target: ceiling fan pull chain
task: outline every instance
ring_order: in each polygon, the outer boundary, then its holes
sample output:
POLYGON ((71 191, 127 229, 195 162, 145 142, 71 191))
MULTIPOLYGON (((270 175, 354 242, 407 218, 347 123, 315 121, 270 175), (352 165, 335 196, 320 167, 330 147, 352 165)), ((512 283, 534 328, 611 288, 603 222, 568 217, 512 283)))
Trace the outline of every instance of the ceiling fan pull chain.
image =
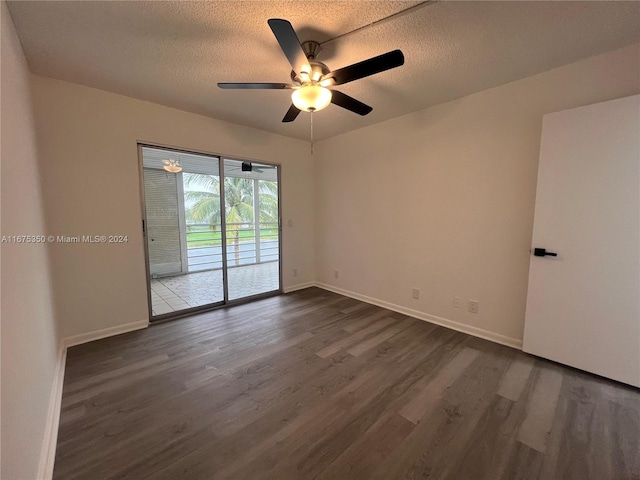
POLYGON ((310 132, 311 150, 311 155, 313 155, 313 112, 310 112, 310 132))

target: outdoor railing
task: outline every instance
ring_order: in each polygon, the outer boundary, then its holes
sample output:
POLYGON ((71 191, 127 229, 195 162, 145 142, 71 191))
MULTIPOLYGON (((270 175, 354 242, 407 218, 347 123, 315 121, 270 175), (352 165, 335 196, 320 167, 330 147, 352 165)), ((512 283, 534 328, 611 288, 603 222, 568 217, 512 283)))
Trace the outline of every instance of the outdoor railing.
MULTIPOLYGON (((278 260, 279 252, 279 231, 277 223, 269 222, 256 223, 226 223, 226 254, 228 267, 261 263, 278 260)), ((221 225, 204 223, 203 224, 188 224, 186 234, 189 272, 222 268, 222 248, 221 225)))

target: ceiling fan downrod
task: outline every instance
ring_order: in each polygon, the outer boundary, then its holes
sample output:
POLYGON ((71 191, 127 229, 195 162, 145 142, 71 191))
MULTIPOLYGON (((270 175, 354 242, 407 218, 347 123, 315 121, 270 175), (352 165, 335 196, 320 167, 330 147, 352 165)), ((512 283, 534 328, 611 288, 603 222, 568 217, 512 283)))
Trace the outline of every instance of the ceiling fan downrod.
POLYGON ((315 41, 306 41, 301 43, 301 46, 308 60, 315 60, 321 51, 322 49, 321 45, 315 41))

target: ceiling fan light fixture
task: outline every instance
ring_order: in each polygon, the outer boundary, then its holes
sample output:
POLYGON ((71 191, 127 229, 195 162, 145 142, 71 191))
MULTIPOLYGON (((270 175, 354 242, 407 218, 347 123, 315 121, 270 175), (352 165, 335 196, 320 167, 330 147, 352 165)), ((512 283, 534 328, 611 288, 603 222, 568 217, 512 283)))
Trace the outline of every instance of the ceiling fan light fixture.
POLYGON ((323 87, 327 87, 331 86, 335 84, 335 79, 331 77, 324 79, 319 82, 319 85, 323 87))
POLYGON ((173 173, 178 173, 182 171, 182 167, 180 165, 179 161, 171 159, 167 160, 163 160, 164 165, 163 168, 167 171, 173 173))
POLYGON ((315 112, 323 109, 331 103, 332 97, 332 92, 328 89, 317 84, 306 84, 295 90, 292 94, 292 101, 296 108, 303 111, 311 112, 315 112))
POLYGON ((309 73, 304 71, 301 71, 299 74, 300 80, 303 82, 307 82, 311 80, 309 73))

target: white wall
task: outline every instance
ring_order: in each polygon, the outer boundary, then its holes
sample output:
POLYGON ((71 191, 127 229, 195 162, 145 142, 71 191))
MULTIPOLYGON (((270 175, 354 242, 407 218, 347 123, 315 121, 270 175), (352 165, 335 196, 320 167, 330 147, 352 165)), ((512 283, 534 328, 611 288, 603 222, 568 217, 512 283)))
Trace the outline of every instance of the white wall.
POLYGON ((313 280, 314 259, 312 163, 307 143, 79 85, 32 75, 32 85, 40 150, 43 160, 45 211, 53 235, 127 235, 130 241, 123 244, 54 244, 52 250, 53 279, 57 314, 61 321, 61 334, 66 337, 148 320, 148 311, 141 217, 137 141, 249 158, 282 164, 283 258, 285 288, 313 280), (292 268, 298 268, 298 277, 292 278, 292 268), (288 218, 294 221, 294 227, 287 227, 288 218))
POLYGON ((317 144, 316 179, 316 280, 323 284, 419 312, 423 317, 435 316, 437 320, 458 322, 460 327, 518 347, 522 340, 542 116, 546 113, 634 94, 640 91, 640 48, 637 44, 327 140, 317 144), (453 296, 480 301, 478 315, 452 307, 453 296), (411 299, 411 288, 421 289, 420 300, 411 299), (339 279, 334 279, 334 270, 339 270, 339 279))
MULTIPOLYGON (((46 435, 47 416, 56 370, 58 351, 58 340, 53 310, 47 244, 18 244, 4 243, 1 247, 1 422, 1 457, 0 478, 10 480, 32 480, 37 478, 41 452, 46 435)), ((29 83, 30 73, 5 3, 1 1, 1 120, 2 124, 1 147, 1 236, 45 234, 46 229, 42 208, 41 185, 29 83)))

